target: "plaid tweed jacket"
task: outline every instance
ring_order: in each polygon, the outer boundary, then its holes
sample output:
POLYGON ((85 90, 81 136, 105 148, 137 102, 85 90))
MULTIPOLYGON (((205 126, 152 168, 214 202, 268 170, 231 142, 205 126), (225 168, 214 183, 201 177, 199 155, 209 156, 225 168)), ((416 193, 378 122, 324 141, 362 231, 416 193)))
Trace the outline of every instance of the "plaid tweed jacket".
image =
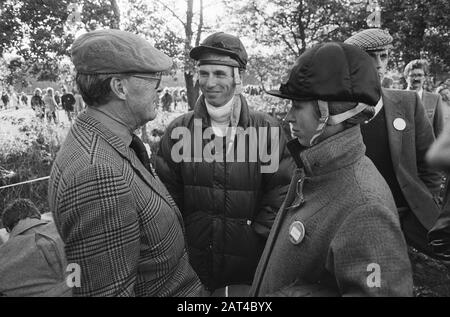
POLYGON ((182 218, 178 209, 162 183, 148 172, 131 149, 101 123, 84 112, 77 119, 59 152, 52 168, 49 185, 49 202, 59 232, 65 244, 65 250, 68 263, 77 263, 81 269, 81 286, 73 289, 74 296, 198 296, 202 289, 201 283, 189 263, 185 242, 182 218))

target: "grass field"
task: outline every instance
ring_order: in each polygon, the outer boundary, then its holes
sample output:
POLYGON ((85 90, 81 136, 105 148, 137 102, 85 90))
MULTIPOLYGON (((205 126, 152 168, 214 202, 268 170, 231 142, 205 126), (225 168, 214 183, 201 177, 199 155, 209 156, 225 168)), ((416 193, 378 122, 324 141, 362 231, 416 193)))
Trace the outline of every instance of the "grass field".
MULTIPOLYGON (((0 186, 18 183, 49 176, 52 164, 63 141, 70 128, 70 124, 64 111, 58 110, 59 124, 50 124, 37 118, 31 108, 0 110, 0 186)), ((0 211, 4 209, 7 203, 17 198, 30 198, 43 213, 49 211, 47 200, 47 180, 38 182, 9 188, 0 191, 0 211)), ((171 121, 183 112, 159 112, 155 120, 147 124, 147 140, 150 144, 152 149, 156 150, 160 135, 171 121)))

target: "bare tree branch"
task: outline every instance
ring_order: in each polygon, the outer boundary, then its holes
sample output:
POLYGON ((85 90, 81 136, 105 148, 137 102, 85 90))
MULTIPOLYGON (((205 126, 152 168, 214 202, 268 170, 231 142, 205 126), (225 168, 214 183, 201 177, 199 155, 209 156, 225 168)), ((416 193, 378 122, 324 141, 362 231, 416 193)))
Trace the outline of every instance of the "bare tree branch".
MULTIPOLYGON (((185 49, 188 50, 191 48, 192 39, 193 33, 192 29, 193 13, 193 0, 187 0, 186 22, 184 25, 185 27, 185 33, 186 37, 185 44, 185 49)), ((187 54, 187 58, 189 58, 188 53, 187 54)))
MULTIPOLYGON (((268 16, 263 14, 263 13, 257 6, 256 2, 254 1, 253 0, 251 4, 253 9, 263 20, 263 25, 270 29, 271 29, 271 25, 267 22, 270 20, 273 22, 277 22, 275 21, 274 21, 273 17, 268 17, 268 16)), ((295 49, 292 45, 289 40, 284 33, 280 35, 282 41, 283 41, 294 56, 298 56, 300 52, 300 51, 295 49)))
MULTIPOLYGON (((303 52, 306 48, 306 41, 305 26, 303 23, 302 18, 304 14, 305 13, 303 0, 300 0, 297 8, 298 12, 298 17, 297 22, 299 30, 301 42, 302 42, 302 47, 300 52, 298 53, 303 53, 303 52)), ((308 17, 307 24, 308 25, 309 25, 310 17, 308 17)))
POLYGON ((199 21, 197 29, 197 33, 196 37, 195 46, 199 46, 200 42, 200 40, 203 28, 203 0, 200 0, 200 12, 199 21))
POLYGON ((186 23, 174 12, 171 8, 161 1, 160 0, 156 0, 156 2, 163 6, 166 9, 170 12, 171 12, 174 17, 182 24, 185 29, 186 27, 186 23))
POLYGON ((114 16, 114 21, 111 21, 111 27, 113 28, 120 29, 120 24, 121 16, 120 9, 116 0, 110 0, 111 6, 113 10, 114 16))

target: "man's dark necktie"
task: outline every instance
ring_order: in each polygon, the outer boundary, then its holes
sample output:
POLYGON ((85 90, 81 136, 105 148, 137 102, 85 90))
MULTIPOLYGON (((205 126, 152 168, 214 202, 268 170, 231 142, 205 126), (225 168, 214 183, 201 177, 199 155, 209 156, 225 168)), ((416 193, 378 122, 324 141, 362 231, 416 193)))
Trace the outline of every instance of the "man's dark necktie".
POLYGON ((141 162, 148 171, 153 175, 152 169, 151 168, 150 159, 149 157, 145 146, 141 139, 134 134, 133 133, 132 140, 132 141, 130 145, 130 148, 132 148, 141 162))

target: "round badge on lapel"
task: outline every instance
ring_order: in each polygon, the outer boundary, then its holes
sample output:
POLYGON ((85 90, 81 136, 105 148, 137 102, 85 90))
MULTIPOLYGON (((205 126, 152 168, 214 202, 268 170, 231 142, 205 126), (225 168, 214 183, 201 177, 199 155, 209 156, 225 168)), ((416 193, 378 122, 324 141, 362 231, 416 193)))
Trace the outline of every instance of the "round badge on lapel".
POLYGON ((406 126, 406 123, 404 119, 400 118, 396 118, 393 122, 393 125, 396 130, 401 131, 405 130, 406 126))
POLYGON ((289 237, 291 242, 296 245, 302 242, 304 238, 305 234, 305 228, 302 222, 298 221, 296 221, 292 223, 289 229, 289 237))

